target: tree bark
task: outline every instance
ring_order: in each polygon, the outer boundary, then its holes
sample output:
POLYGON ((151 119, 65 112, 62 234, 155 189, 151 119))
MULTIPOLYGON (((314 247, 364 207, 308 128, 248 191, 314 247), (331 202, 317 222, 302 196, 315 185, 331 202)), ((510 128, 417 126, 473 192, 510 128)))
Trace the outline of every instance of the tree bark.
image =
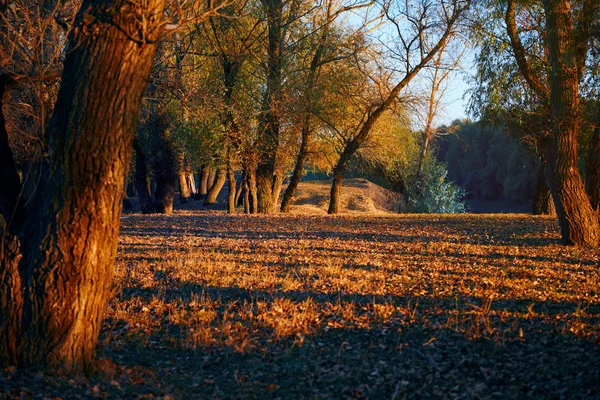
POLYGON ((579 62, 577 58, 579 44, 574 33, 570 3, 566 0, 543 0, 547 18, 548 51, 551 66, 550 73, 550 128, 552 136, 545 145, 546 160, 545 174, 553 197, 560 226, 563 244, 570 245, 597 247, 600 239, 600 226, 597 215, 592 208, 579 172, 577 143, 579 124, 579 62))
POLYGON ((339 214, 341 207, 342 186, 344 177, 344 167, 339 167, 341 168, 335 167, 334 171, 331 189, 330 194, 330 201, 329 205, 328 214, 339 214))
POLYGON ((231 162, 231 149, 232 148, 228 147, 227 152, 227 161, 226 170, 228 186, 228 214, 235 214, 236 204, 235 200, 236 198, 236 185, 235 172, 232 167, 231 162))
POLYGON ((588 161, 586 165, 586 188, 592 207, 598 215, 600 212, 600 120, 595 128, 590 145, 588 156, 588 161))
POLYGON ((544 173, 544 168, 542 165, 538 173, 538 181, 534 195, 532 215, 545 215, 556 216, 556 212, 554 206, 551 193, 546 181, 544 173))
POLYGON ((200 200, 204 198, 206 195, 208 191, 208 183, 209 171, 210 167, 209 167, 205 164, 203 164, 200 169, 199 174, 198 172, 199 182, 199 187, 196 196, 196 200, 200 200))
POLYGON ((267 76, 267 86, 260 125, 260 131, 258 147, 259 153, 259 159, 256 171, 256 185, 258 201, 257 208, 258 212, 267 214, 273 212, 273 180, 279 144, 280 123, 279 118, 282 98, 283 34, 283 0, 262 0, 267 13, 268 34, 267 43, 267 53, 268 57, 267 64, 268 71, 267 76))
POLYGON ((248 169, 247 172, 248 185, 249 195, 249 206, 250 214, 258 214, 258 200, 257 185, 256 174, 252 169, 248 169))
POLYGON ((54 111, 48 129, 48 154, 42 165, 42 179, 31 201, 20 235, 24 241, 20 249, 11 236, 2 239, 0 266, 3 286, 0 291, 4 299, 10 296, 10 304, 2 303, 1 318, 10 318, 9 330, 1 330, 0 349, 4 363, 21 366, 44 365, 78 370, 92 362, 104 312, 111 288, 113 262, 115 258, 124 178, 130 161, 132 144, 143 91, 147 82, 163 20, 164 0, 150 0, 143 6, 124 0, 115 0, 111 2, 85 2, 77 16, 66 53, 62 81, 54 111), (147 29, 141 30, 138 23, 142 19, 147 29), (14 270, 16 264, 20 274, 14 270))
POLYGON ((283 183, 285 177, 283 173, 274 174, 272 186, 272 208, 271 213, 277 213, 279 201, 280 196, 283 183))
POLYGON ((178 175, 180 190, 180 204, 184 204, 190 201, 192 197, 191 192, 190 185, 188 179, 189 173, 185 171, 180 171, 178 175))
POLYGON ((207 185, 206 189, 208 194, 208 190, 214 185, 216 177, 217 171, 217 170, 213 168, 209 168, 209 170, 206 185, 207 185))
POLYGON ((227 173, 226 169, 218 169, 216 173, 216 178, 213 184, 210 188, 205 199, 204 203, 205 207, 207 205, 216 204, 218 196, 227 179, 227 173))

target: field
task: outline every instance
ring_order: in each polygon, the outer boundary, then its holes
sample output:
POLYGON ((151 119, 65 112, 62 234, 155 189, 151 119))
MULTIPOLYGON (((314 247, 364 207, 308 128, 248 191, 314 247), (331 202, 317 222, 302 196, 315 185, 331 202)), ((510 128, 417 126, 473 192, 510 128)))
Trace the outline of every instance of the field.
POLYGON ((0 376, 0 395, 21 397, 198 398, 357 398, 600 398, 600 252, 559 246, 556 222, 550 218, 519 215, 419 216, 415 215, 275 216, 229 216, 217 211, 180 210, 171 216, 129 215, 123 218, 114 290, 101 335, 97 370, 89 377, 68 377, 60 371, 7 369, 0 376))

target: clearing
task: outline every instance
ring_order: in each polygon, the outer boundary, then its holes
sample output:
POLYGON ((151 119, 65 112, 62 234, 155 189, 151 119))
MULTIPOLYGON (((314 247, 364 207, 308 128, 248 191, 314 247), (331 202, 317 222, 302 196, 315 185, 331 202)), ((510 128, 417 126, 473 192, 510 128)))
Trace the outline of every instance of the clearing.
POLYGON ((91 378, 69 378, 60 371, 6 370, 0 376, 0 395, 28 397, 38 395, 69 398, 80 396, 123 398, 170 396, 174 398, 384 398, 599 398, 600 386, 600 252, 559 246, 556 222, 551 218, 520 215, 349 215, 334 217, 298 215, 284 216, 229 216, 216 211, 180 210, 171 216, 130 215, 123 219, 114 291, 100 339, 99 355, 105 359, 91 378))

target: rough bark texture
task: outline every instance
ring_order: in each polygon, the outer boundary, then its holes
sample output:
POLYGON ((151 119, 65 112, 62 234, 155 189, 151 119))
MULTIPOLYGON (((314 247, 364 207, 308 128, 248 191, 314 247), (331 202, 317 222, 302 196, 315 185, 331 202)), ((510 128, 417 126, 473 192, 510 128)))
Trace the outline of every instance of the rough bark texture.
POLYGON ((281 191, 283 183, 285 177, 283 173, 278 173, 273 176, 272 191, 272 208, 271 213, 277 213, 278 209, 279 199, 281 195, 281 191))
POLYGON ((206 189, 208 194, 208 190, 214 185, 216 177, 217 170, 213 169, 215 168, 210 168, 209 171, 206 184, 208 184, 207 185, 206 189))
POLYGON ((336 168, 334 171, 331 189, 330 194, 330 201, 328 211, 329 214, 335 214, 339 213, 340 209, 341 201, 341 193, 344 176, 344 170, 336 168))
POLYGON ((23 240, 20 249, 11 236, 2 240, 0 262, 3 300, 10 293, 10 303, 2 305, 1 316, 19 320, 0 332, 0 354, 4 355, 3 362, 21 366, 40 365, 58 366, 68 369, 79 369, 93 360, 104 311, 111 288, 113 263, 116 251, 124 177, 130 161, 132 144, 143 91, 146 85, 160 31, 164 0, 148 0, 143 7, 125 0, 85 2, 74 23, 66 55, 62 82, 55 108, 48 129, 48 154, 42 165, 42 179, 30 203, 20 236, 23 240), (21 282, 13 268, 18 264, 21 282), (145 30, 139 23, 143 19, 145 30))
POLYGON ((260 123, 259 150, 259 161, 256 169, 257 209, 259 213, 271 213, 273 209, 273 180, 279 144, 279 137, 280 123, 279 118, 282 96, 282 71, 283 59, 282 55, 283 33, 283 0, 262 0, 263 4, 266 9, 268 21, 268 34, 267 47, 268 60, 267 89, 264 102, 262 116, 260 123))
POLYGON ((246 170, 247 176, 248 185, 249 199, 248 203, 249 205, 249 214, 258 214, 258 199, 257 188, 256 175, 253 169, 251 168, 246 170))
POLYGON ((570 2, 566 0, 545 0, 544 5, 547 17, 548 52, 551 64, 550 77, 550 128, 553 138, 544 146, 547 163, 544 168, 548 184, 552 193, 561 230, 562 244, 596 247, 600 239, 600 227, 597 215, 592 208, 579 172, 577 143, 579 124, 579 62, 577 58, 579 44, 574 33, 570 2))
POLYGON ((228 192, 228 214, 234 214, 236 209, 236 189, 237 185, 234 172, 232 168, 228 167, 227 170, 228 192))
POLYGON ((544 172, 544 167, 542 166, 539 171, 538 176, 538 181, 534 195, 532 215, 547 215, 556 216, 554 204, 550 190, 547 184, 544 172))
MULTIPOLYGON (((597 125, 595 129, 590 145, 588 156, 588 161, 586 167, 586 189, 592 206, 596 213, 600 213, 600 125, 597 125)), ((599 120, 597 124, 600 124, 599 120)))
POLYGON ((199 181, 199 185, 198 190, 195 197, 196 200, 200 200, 204 198, 206 195, 208 191, 208 185, 209 169, 210 169, 207 165, 203 164, 198 174, 199 181))
POLYGON ((218 196, 224 185, 227 179, 227 173, 226 169, 218 169, 216 173, 216 178, 213 184, 210 188, 204 201, 204 205, 208 205, 215 204, 217 201, 218 196))
POLYGON ((189 173, 185 171, 178 172, 178 177, 180 189, 180 204, 184 204, 190 201, 192 196, 190 185, 188 179, 189 173))

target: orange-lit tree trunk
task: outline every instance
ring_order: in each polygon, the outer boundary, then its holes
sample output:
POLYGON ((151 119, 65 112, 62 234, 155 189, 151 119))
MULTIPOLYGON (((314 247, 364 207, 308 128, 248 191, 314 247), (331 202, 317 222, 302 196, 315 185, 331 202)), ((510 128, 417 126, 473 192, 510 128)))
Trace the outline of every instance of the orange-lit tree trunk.
POLYGON ((546 27, 548 38, 548 50, 551 67, 550 74, 550 104, 549 121, 552 137, 544 146, 545 156, 547 160, 545 171, 548 184, 552 193, 561 230, 563 244, 597 247, 600 239, 600 226, 597 215, 592 208, 579 172, 578 163, 579 95, 580 63, 584 62, 580 56, 578 60, 580 42, 575 32, 570 2, 566 0, 544 0, 544 6, 547 20, 546 27))
POLYGON ((586 187, 592 206, 596 213, 600 213, 600 119, 595 128, 590 145, 588 156, 588 161, 586 167, 586 187))
MULTIPOLYGON (((22 366, 39 365, 59 366, 68 369, 80 369, 92 362, 104 312, 110 291, 118 235, 123 180, 130 161, 132 145, 143 90, 146 85, 163 22, 164 0, 148 0, 141 6, 127 0, 85 2, 77 16, 66 53, 62 83, 48 130, 47 157, 42 161, 42 179, 27 207, 25 220, 17 225, 10 211, 2 210, 0 229, 3 233, 0 247, 1 309, 0 351, 2 363, 22 366)), ((4 187, 9 170, 2 169, 0 196, 3 200, 12 196, 4 187)), ((9 165, 13 161, 1 159, 9 165)), ((6 144, 1 143, 3 153, 6 144)))
POLYGON ((258 213, 271 213, 273 209, 273 180, 279 144, 279 138, 280 124, 279 117, 282 98, 282 74, 283 58, 282 54, 283 40, 283 0, 261 0, 267 12, 268 31, 267 40, 268 45, 267 52, 268 56, 267 67, 267 85, 260 124, 259 148, 259 159, 256 171, 257 207, 258 213))
POLYGON ((198 190, 195 197, 196 200, 201 200, 206 196, 208 189, 208 183, 209 171, 210 167, 203 163, 198 174, 199 183, 198 190))
POLYGON ((216 177, 212 185, 208 191, 207 195, 203 204, 207 205, 216 204, 218 196, 224 185, 227 179, 227 169, 218 169, 216 172, 216 177))

